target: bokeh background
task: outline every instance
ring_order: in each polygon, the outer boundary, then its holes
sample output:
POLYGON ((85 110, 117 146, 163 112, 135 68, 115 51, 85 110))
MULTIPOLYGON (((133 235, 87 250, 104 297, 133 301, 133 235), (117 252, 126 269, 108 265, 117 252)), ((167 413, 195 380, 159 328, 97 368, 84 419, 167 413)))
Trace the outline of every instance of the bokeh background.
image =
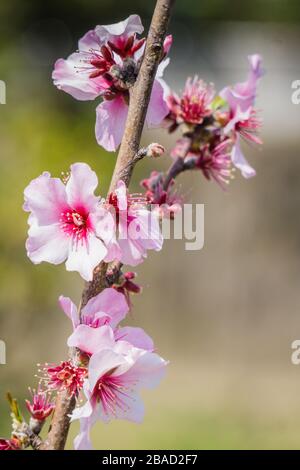
MULTIPOLYGON (((299 44, 300 40, 300 3, 296 0, 178 0, 170 27, 174 37, 171 59, 165 78, 173 88, 180 91, 187 76, 197 74, 220 89, 226 84, 242 80, 247 72, 247 55, 256 51, 263 55, 266 74, 259 87, 258 105, 264 118, 263 150, 247 149, 249 159, 257 170, 257 177, 248 182, 237 176, 226 193, 214 184, 204 181, 199 173, 183 175, 179 181, 187 200, 205 204, 205 247, 199 252, 185 252, 183 241, 166 241, 163 252, 151 254, 147 262, 138 268, 138 280, 144 287, 143 295, 135 298, 130 324, 142 326, 153 336, 161 354, 170 360, 168 375, 159 389, 144 394, 147 413, 142 426, 119 421, 108 425, 97 424, 94 433, 95 448, 198 449, 300 448, 300 366, 291 365, 291 341, 300 338, 300 247, 299 243, 300 173, 300 107, 291 103, 291 82, 300 78, 299 44)), ((57 298, 62 293, 79 301, 82 282, 78 274, 66 273, 64 266, 32 265, 27 258, 24 247, 27 227, 26 214, 22 212, 22 191, 29 181, 46 169, 56 176, 67 169, 72 161, 86 161, 99 173, 100 193, 105 194, 116 157, 98 147, 94 138, 95 102, 77 102, 51 85, 51 73, 54 61, 75 51, 78 38, 94 25, 117 22, 132 13, 139 13, 147 28, 155 1, 131 0, 54 0, 50 2, 11 0, 0 3, 0 78, 7 83, 7 105, 0 105, 0 245, 0 338, 7 344, 7 365, 0 365, 0 435, 9 435, 9 422, 4 393, 8 390, 21 399, 27 395, 27 386, 35 383, 36 363, 62 360, 66 353, 65 339, 70 332, 70 324, 57 307, 57 298)), ((169 149, 172 143, 166 133, 145 132, 144 143, 159 140, 169 149)), ((148 175, 155 164, 142 163, 136 174, 131 188, 137 190, 139 179, 148 175)), ((158 163, 163 168, 169 164, 167 156, 158 163)))

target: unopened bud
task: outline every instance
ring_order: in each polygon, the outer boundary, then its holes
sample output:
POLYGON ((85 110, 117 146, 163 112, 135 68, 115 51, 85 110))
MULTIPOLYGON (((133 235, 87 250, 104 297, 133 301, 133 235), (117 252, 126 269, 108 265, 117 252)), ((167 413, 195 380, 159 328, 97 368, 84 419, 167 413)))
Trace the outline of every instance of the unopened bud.
POLYGON ((173 39, 172 35, 171 34, 167 36, 166 37, 164 41, 163 46, 164 55, 167 55, 171 47, 173 39))
POLYGON ((163 155, 165 151, 165 148, 161 145, 157 143, 151 143, 147 148, 147 152, 146 156, 149 157, 153 158, 157 158, 163 155))

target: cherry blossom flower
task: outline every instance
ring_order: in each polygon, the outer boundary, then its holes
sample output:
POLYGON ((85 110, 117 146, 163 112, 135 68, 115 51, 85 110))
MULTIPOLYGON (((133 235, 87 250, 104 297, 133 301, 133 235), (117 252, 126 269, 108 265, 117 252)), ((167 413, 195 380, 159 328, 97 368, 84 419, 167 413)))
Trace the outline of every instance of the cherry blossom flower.
POLYGON ((225 133, 231 130, 235 130, 234 139, 236 144, 233 146, 231 156, 234 166, 237 167, 245 178, 249 178, 255 176, 256 172, 247 161, 242 151, 240 143, 240 135, 242 135, 246 140, 260 144, 262 141, 255 136, 260 126, 260 122, 256 117, 256 113, 253 108, 256 96, 258 82, 263 74, 262 65, 262 59, 260 55, 256 54, 248 56, 250 68, 246 82, 239 83, 232 87, 226 87, 220 92, 220 96, 229 104, 229 121, 224 130, 225 133))
MULTIPOLYGON (((61 59, 57 60, 52 76, 55 85, 60 89, 70 94, 78 100, 92 100, 98 97, 103 99, 96 109, 96 138, 99 144, 109 151, 114 151, 119 146, 124 130, 128 110, 129 94, 128 90, 134 83, 137 76, 144 47, 145 39, 137 39, 136 35, 143 33, 143 27, 139 15, 131 15, 125 20, 112 25, 97 26, 84 35, 79 41, 78 51, 70 55, 67 60, 61 59)), ((169 60, 164 58, 159 67, 153 87, 146 119, 149 126, 158 126, 167 114, 168 110, 165 100, 167 87, 162 78, 163 72, 169 60)), ((171 45, 172 39, 167 37, 164 44, 164 57, 167 53, 171 45)))
POLYGON ((215 92, 213 85, 208 85, 196 76, 187 80, 181 98, 175 93, 171 93, 167 98, 167 102, 169 109, 169 114, 166 121, 171 122, 170 132, 171 131, 175 130, 177 126, 183 123, 194 125, 202 124, 204 119, 212 114, 212 105, 211 107, 215 92))
POLYGON ((66 390, 70 393, 68 394, 77 396, 80 390, 82 389, 85 377, 87 373, 87 369, 84 367, 76 366, 70 361, 63 361, 59 364, 45 364, 42 370, 44 375, 41 379, 44 384, 46 385, 48 390, 53 390, 57 391, 66 390))
POLYGON ((231 110, 234 111, 239 107, 242 113, 246 111, 253 106, 256 96, 257 86, 258 80, 262 77, 263 73, 262 66, 262 60, 261 56, 257 54, 252 55, 248 56, 248 60, 250 68, 247 79, 245 82, 238 83, 232 87, 226 86, 228 87, 223 88, 219 94, 229 105, 231 110))
POLYGON ((146 189, 145 195, 148 201, 152 205, 156 205, 160 217, 174 218, 177 213, 181 211, 183 199, 178 193, 174 191, 173 187, 175 183, 174 178, 169 184, 167 189, 164 189, 164 183, 165 177, 163 173, 155 171, 152 171, 150 177, 141 181, 141 186, 146 189))
POLYGON ((3 450, 7 451, 8 450, 20 450, 21 448, 21 446, 19 440, 15 438, 7 439, 0 438, 0 451, 3 450))
POLYGON ((256 172, 247 161, 241 149, 240 138, 241 137, 249 143, 261 145, 262 141, 258 135, 258 133, 261 127, 261 121, 257 116, 256 111, 250 106, 246 111, 242 112, 238 106, 234 113, 234 114, 227 124, 224 129, 224 134, 231 134, 234 141, 234 144, 231 156, 234 166, 237 167, 245 178, 249 178, 255 176, 256 172))
MULTIPOLYGON (((71 271, 78 271, 83 278, 88 281, 92 280, 93 270, 107 255, 107 249, 96 229, 97 222, 108 217, 108 213, 100 204, 100 199, 93 194, 99 182, 96 175, 86 163, 76 163, 71 166, 70 177, 65 185, 60 179, 51 177, 50 173, 46 172, 31 182, 24 191, 25 199, 24 210, 31 213, 28 220, 29 225, 28 238, 26 244, 28 256, 33 263, 38 264, 44 261, 54 264, 59 264, 66 260, 66 270, 71 271)), ((106 223, 106 228, 110 227, 110 231, 102 236, 108 239, 114 234, 114 227, 106 223)))
POLYGON ((26 406, 32 417, 33 418, 39 421, 44 421, 52 412, 56 405, 50 401, 50 397, 48 392, 41 389, 40 385, 37 390, 31 391, 32 395, 32 401, 25 400, 26 406))
POLYGON ((118 232, 118 236, 117 240, 112 238, 110 243, 107 244, 108 252, 107 260, 111 260, 116 259, 124 264, 135 266, 141 263, 147 256, 147 250, 153 250, 158 251, 162 249, 163 240, 159 225, 159 220, 155 212, 149 210, 146 206, 146 201, 139 195, 128 195, 126 186, 123 181, 119 181, 116 190, 109 195, 108 202, 109 207, 114 210, 118 232))
POLYGON ((83 406, 75 409, 71 417, 72 421, 80 418, 81 426, 80 433, 75 439, 74 443, 77 450, 92 448, 89 437, 90 429, 98 419, 107 422, 113 419, 124 419, 136 422, 141 422, 144 415, 144 407, 138 393, 143 388, 153 388, 158 384, 164 375, 167 362, 155 353, 133 347, 125 341, 118 341, 109 348, 102 349, 91 357, 89 364, 88 378, 85 382, 83 388, 87 401, 83 406))
POLYGON ((189 152, 186 159, 193 159, 195 169, 200 169, 205 178, 209 180, 214 180, 224 189, 232 177, 232 170, 231 153, 232 143, 230 139, 227 139, 210 148, 210 145, 205 145, 202 149, 197 152, 189 152))
POLYGON ((153 340, 140 328, 134 327, 118 327, 118 325, 125 317, 129 310, 128 304, 124 295, 113 288, 107 288, 91 299, 81 311, 81 323, 79 320, 79 316, 77 308, 69 298, 60 296, 59 301, 61 308, 72 321, 74 331, 68 339, 67 346, 78 348, 89 355, 96 353, 99 349, 103 349, 106 339, 109 338, 109 345, 111 344, 112 338, 117 341, 124 340, 130 343, 134 346, 148 350, 154 350, 153 340))

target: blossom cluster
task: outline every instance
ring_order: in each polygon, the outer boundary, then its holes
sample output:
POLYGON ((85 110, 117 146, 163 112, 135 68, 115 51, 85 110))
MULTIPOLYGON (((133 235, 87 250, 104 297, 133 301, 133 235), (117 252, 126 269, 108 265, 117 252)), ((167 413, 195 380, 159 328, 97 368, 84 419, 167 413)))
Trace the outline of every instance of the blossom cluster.
POLYGON ((171 153, 172 158, 184 158, 192 168, 199 169, 207 179, 213 179, 223 187, 228 182, 232 175, 232 166, 238 168, 246 179, 255 175, 255 171, 250 165, 243 154, 241 146, 241 138, 250 143, 261 144, 262 142, 258 135, 261 125, 261 121, 254 106, 258 81, 263 73, 261 65, 261 57, 256 54, 248 57, 250 69, 246 81, 231 87, 226 87, 216 94, 213 85, 207 84, 196 76, 193 80, 188 78, 181 98, 175 93, 169 93, 167 100, 169 108, 169 113, 166 119, 169 133, 181 126, 182 136, 177 142, 171 153))
MULTIPOLYGON (((117 275, 107 287, 78 309, 69 297, 59 296, 60 307, 71 321, 73 330, 67 341, 67 346, 78 353, 70 359, 56 364, 44 364, 39 371, 41 375, 38 390, 32 392, 32 401, 26 400, 26 405, 31 417, 31 429, 38 434, 44 423, 56 407, 51 395, 64 391, 75 397, 77 405, 71 416, 71 421, 80 420, 80 432, 74 443, 76 449, 91 449, 90 428, 99 420, 107 422, 114 418, 140 422, 145 412, 139 394, 142 387, 151 388, 158 384, 165 373, 167 362, 156 353, 152 339, 140 328, 121 325, 131 307, 130 293, 141 293, 141 287, 135 283, 135 272, 122 272, 123 265, 135 267, 145 260, 149 250, 160 251, 164 242, 159 224, 162 217, 174 218, 181 209, 183 198, 175 186, 177 175, 188 170, 200 170, 206 179, 214 180, 223 188, 232 177, 233 167, 238 168, 246 179, 256 174, 242 153, 240 138, 256 144, 261 143, 258 133, 261 123, 254 106, 258 81, 262 75, 260 55, 249 56, 250 70, 246 81, 224 89, 217 95, 213 86, 196 77, 188 79, 181 96, 170 90, 162 77, 169 62, 168 54, 172 43, 172 36, 166 36, 153 87, 146 119, 148 125, 162 127, 172 133, 179 128, 182 133, 171 152, 172 164, 167 172, 152 171, 150 176, 140 181, 144 194, 131 194, 121 178, 105 199, 96 193, 98 182, 97 174, 85 163, 74 163, 62 178, 53 177, 47 171, 31 181, 24 191, 24 210, 29 213, 28 221, 29 227, 26 248, 29 259, 35 264, 46 262, 56 265, 64 263, 67 271, 77 271, 85 281, 92 281, 101 262, 117 266, 117 275)), ((54 85, 79 100, 101 99, 96 109, 96 138, 98 143, 110 152, 116 150, 123 136, 130 98, 130 90, 137 78, 145 47, 145 39, 137 37, 144 31, 139 15, 132 15, 125 20, 113 25, 97 26, 79 39, 78 50, 65 59, 59 59, 55 64, 53 74, 54 85)), ((16 450, 28 446, 24 435, 14 431, 10 439, 0 439, 0 450, 16 450)), ((152 144, 137 157, 159 157, 165 152, 160 144, 152 144)), ((18 422, 23 422, 15 405, 13 412, 18 422)))
POLYGON ((163 242, 158 219, 156 215, 148 209, 146 200, 129 194, 123 181, 119 181, 116 189, 106 200, 94 194, 98 181, 96 174, 84 163, 76 163, 71 166, 68 178, 64 178, 64 183, 61 179, 51 177, 49 173, 45 172, 29 184, 24 193, 25 197, 24 210, 31 213, 28 220, 30 226, 26 246, 28 256, 33 263, 37 264, 43 261, 55 264, 59 264, 66 261, 66 271, 78 271, 83 278, 88 281, 92 281, 94 268, 102 261, 108 262, 117 260, 124 264, 135 266, 139 264, 146 258, 148 250, 160 250, 163 242))

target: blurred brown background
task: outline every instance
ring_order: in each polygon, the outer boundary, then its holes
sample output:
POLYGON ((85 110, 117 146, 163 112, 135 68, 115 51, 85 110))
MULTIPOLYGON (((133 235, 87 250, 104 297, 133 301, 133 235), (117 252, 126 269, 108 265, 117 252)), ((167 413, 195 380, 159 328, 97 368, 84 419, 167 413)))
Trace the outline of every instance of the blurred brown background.
MULTIPOLYGON (((189 201, 205 203, 205 247, 199 252, 184 251, 184 241, 167 241, 162 252, 151 254, 147 262, 138 268, 138 280, 144 287, 143 295, 135 298, 131 324, 142 326, 153 336, 160 353, 171 361, 167 377, 158 389, 145 394, 146 416, 142 426, 117 421, 108 426, 98 424, 94 434, 96 448, 300 448, 300 366, 291 365, 291 341, 300 338, 300 247, 299 243, 300 169, 299 141, 300 107, 291 103, 291 82, 300 78, 299 46, 300 34, 300 5, 298 1, 278 0, 200 0, 178 0, 170 27, 175 39, 171 54, 172 61, 165 74, 166 81, 177 90, 181 89, 187 76, 197 74, 205 80, 214 82, 217 89, 243 79, 247 72, 247 55, 256 51, 263 55, 266 74, 259 87, 258 105, 264 119, 263 150, 246 149, 247 156, 257 171, 257 177, 249 182, 237 175, 226 194, 214 184, 206 182, 198 173, 184 175, 179 182, 189 201)), ((7 84, 7 104, 0 106, 1 169, 0 174, 0 279, 0 338, 7 344, 7 365, 0 365, 0 435, 9 434, 8 415, 4 395, 7 390, 23 399, 28 385, 34 385, 37 362, 58 361, 66 357, 65 341, 71 326, 57 306, 57 298, 61 293, 79 301, 82 282, 78 274, 66 273, 64 266, 32 265, 26 257, 24 245, 28 219, 22 211, 22 191, 29 181, 46 169, 57 176, 74 161, 86 161, 99 173, 100 193, 105 194, 116 157, 97 146, 94 136, 95 102, 78 102, 52 85, 51 72, 55 58, 65 57, 75 49, 78 38, 94 25, 117 22, 132 13, 139 13, 146 27, 149 23, 154 1, 54 0, 50 2, 12 0, 0 3, 0 78, 7 84)), ((166 135, 153 131, 144 133, 144 143, 159 140, 170 149, 171 142, 166 135)), ((148 175, 153 166, 142 164, 131 187, 137 189, 139 179, 148 175)), ((163 167, 169 163, 167 155, 159 164, 163 167)))

